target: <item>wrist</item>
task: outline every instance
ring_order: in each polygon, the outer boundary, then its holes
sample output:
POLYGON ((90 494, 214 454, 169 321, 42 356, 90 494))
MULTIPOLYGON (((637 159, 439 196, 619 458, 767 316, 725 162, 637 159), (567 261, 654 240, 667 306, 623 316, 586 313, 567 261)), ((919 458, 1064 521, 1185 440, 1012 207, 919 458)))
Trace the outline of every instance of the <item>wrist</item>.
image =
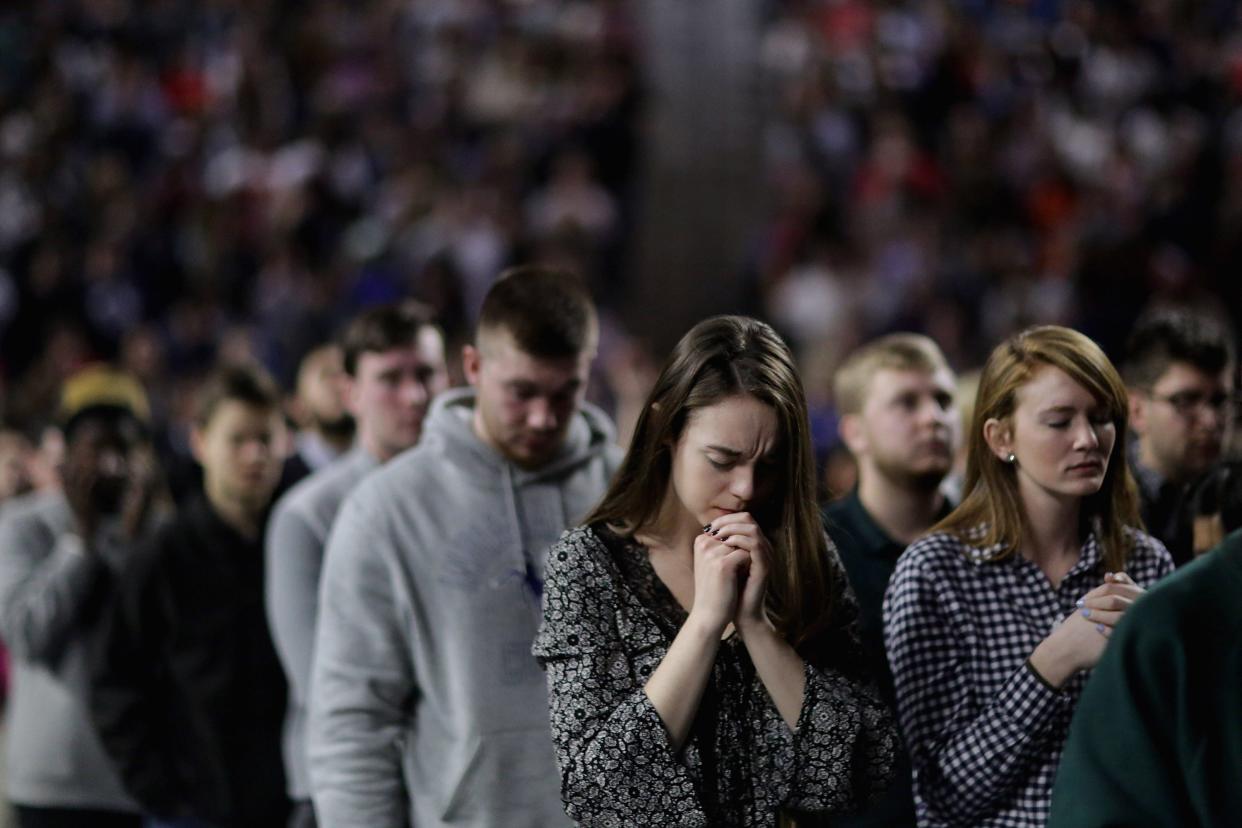
POLYGON ((697 638, 706 641, 718 641, 728 624, 728 620, 713 619, 705 617, 705 613, 700 612, 696 613, 692 608, 682 629, 697 638))
POLYGON ((743 616, 739 615, 734 621, 735 628, 743 640, 760 638, 765 636, 770 637, 776 637, 776 630, 766 616, 743 616))
POLYGON ((1046 685, 1059 691, 1064 685, 1080 668, 1067 654, 1062 652, 1053 639, 1045 639, 1032 653, 1026 662, 1029 667, 1046 685))

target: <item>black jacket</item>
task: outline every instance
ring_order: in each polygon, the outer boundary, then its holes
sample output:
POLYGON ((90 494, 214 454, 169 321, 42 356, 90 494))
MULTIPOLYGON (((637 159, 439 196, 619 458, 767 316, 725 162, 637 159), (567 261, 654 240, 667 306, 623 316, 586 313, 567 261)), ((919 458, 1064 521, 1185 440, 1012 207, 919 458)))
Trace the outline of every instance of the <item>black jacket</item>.
POLYGON ((269 635, 264 609, 262 534, 250 541, 223 522, 201 495, 187 503, 125 569, 96 655, 91 709, 106 749, 118 767, 125 786, 148 813, 167 818, 191 816, 218 826, 283 826, 288 809, 281 751, 281 734, 287 686, 269 635))

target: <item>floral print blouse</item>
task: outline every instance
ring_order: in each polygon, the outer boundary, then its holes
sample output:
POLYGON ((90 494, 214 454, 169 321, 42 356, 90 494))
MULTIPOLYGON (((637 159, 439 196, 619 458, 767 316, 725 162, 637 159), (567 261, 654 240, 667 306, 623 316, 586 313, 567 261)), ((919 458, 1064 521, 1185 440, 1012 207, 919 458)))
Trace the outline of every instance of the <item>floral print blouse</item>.
POLYGON ((894 720, 869 682, 862 680, 856 630, 857 610, 834 549, 829 545, 835 575, 838 627, 824 639, 825 657, 807 663, 804 697, 796 732, 790 730, 778 712, 737 635, 723 641, 687 742, 679 752, 673 749, 662 721, 642 688, 663 658, 687 615, 655 573, 645 547, 604 527, 581 527, 566 533, 549 553, 544 596, 544 620, 532 649, 547 670, 553 734, 562 777, 562 795, 568 816, 586 826, 773 826, 779 813, 849 811, 883 788, 890 777, 897 743, 894 720))

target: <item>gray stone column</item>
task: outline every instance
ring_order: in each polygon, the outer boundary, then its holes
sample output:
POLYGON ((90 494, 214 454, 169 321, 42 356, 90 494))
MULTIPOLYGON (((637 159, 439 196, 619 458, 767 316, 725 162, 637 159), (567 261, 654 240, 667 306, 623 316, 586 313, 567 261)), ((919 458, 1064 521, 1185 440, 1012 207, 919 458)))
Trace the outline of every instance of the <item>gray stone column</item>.
POLYGON ((663 353, 698 319, 718 313, 756 310, 742 306, 742 274, 748 246, 752 244, 763 214, 759 145, 760 115, 758 54, 761 34, 759 0, 640 0, 635 6, 642 26, 643 61, 648 99, 640 203, 626 317, 633 330, 649 339, 663 353))

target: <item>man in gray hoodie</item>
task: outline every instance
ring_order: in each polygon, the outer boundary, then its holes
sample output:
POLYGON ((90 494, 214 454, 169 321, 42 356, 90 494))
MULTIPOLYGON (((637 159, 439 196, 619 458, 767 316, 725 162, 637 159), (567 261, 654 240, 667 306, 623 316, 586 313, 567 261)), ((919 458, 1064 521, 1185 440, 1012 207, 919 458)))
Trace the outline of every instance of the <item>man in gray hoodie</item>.
POLYGON ((449 385, 442 336, 425 311, 407 303, 381 306, 362 312, 347 325, 340 342, 343 355, 345 405, 356 423, 357 444, 343 456, 303 480, 278 501, 269 520, 265 548, 267 567, 265 598, 270 630, 289 683, 289 702, 285 724, 284 758, 290 797, 295 802, 290 828, 308 828, 315 825, 305 755, 305 721, 323 555, 332 524, 344 499, 366 475, 418 442, 431 399, 449 385))
POLYGON ((334 828, 395 828, 402 825, 539 827, 569 825, 561 806, 544 678, 529 650, 540 621, 544 555, 563 530, 576 524, 602 494, 620 458, 607 417, 582 402, 598 335, 594 310, 580 282, 568 273, 528 266, 503 274, 484 299, 474 345, 464 347, 463 368, 472 388, 446 392, 434 401, 420 444, 367 477, 346 500, 331 531, 322 575, 308 726, 309 769, 316 812, 322 824, 334 828))

